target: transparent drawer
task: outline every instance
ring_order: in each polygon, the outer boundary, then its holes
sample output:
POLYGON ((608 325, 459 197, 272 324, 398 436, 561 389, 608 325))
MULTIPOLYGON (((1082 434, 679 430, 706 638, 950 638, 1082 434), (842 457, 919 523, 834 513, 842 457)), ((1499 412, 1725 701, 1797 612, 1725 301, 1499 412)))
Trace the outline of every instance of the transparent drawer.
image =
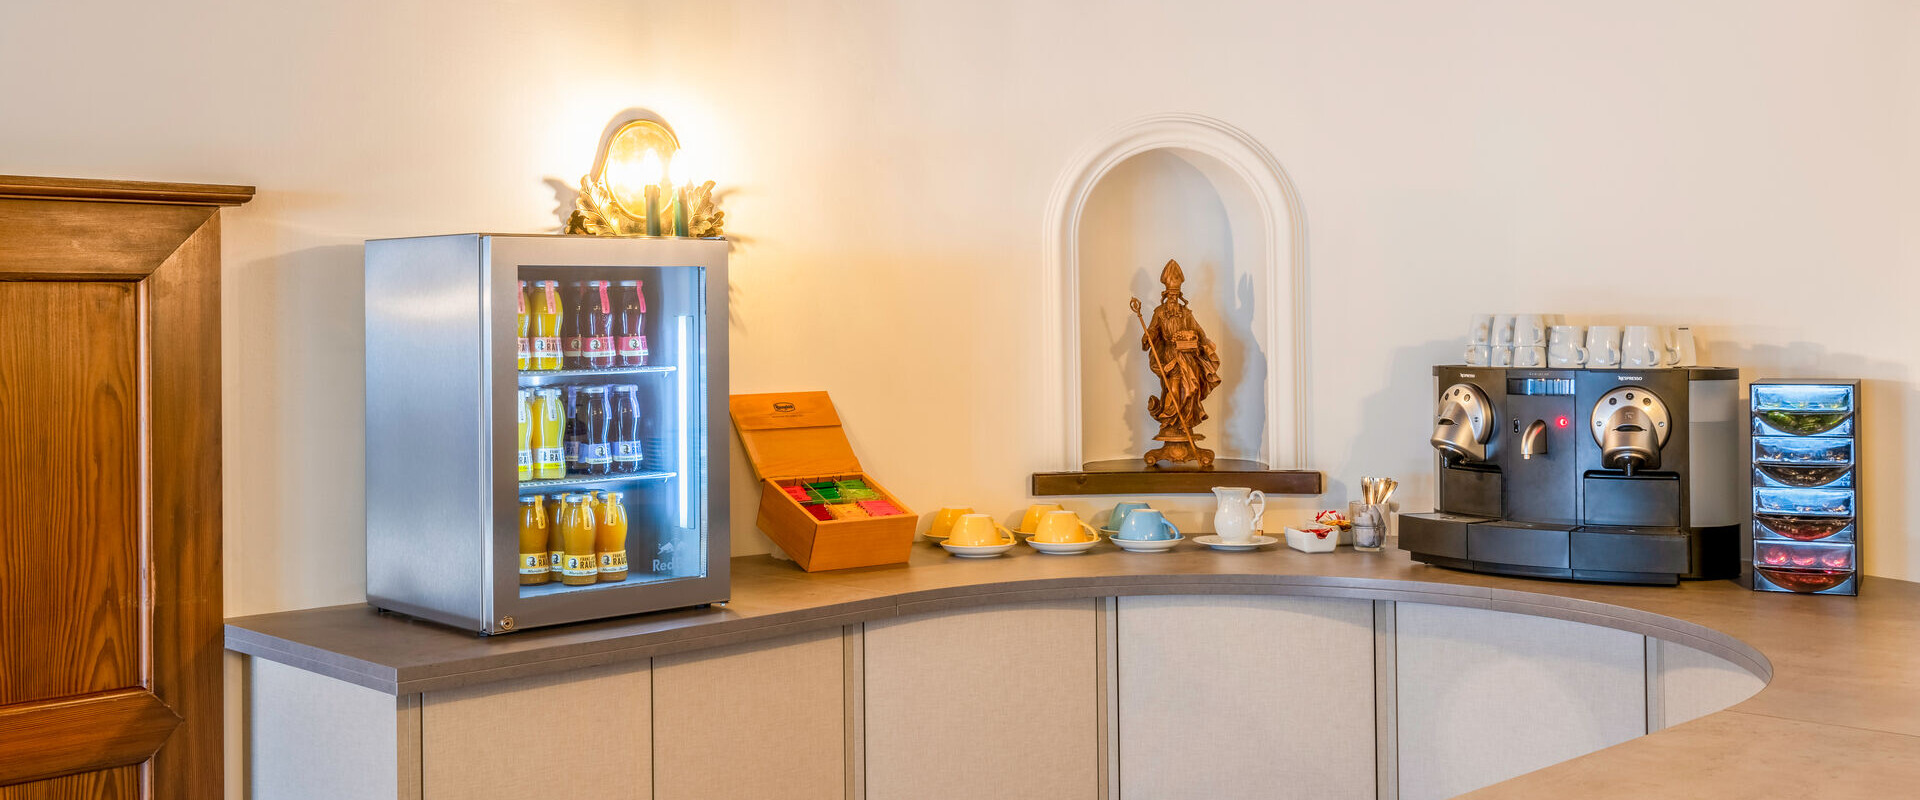
POLYGON ((1777 488, 1763 487, 1754 489, 1754 510, 1758 513, 1794 515, 1853 517, 1855 493, 1850 490, 1777 488))
POLYGON ((1849 544, 1767 541, 1755 540, 1754 545, 1754 570, 1774 585, 1792 592, 1811 593, 1834 589, 1853 577, 1855 572, 1855 547, 1849 544))
POLYGON ((1854 442, 1850 439, 1834 439, 1763 436, 1752 439, 1752 459, 1757 464, 1772 464, 1796 466, 1821 465, 1851 465, 1854 460, 1854 442))
POLYGON ((1853 469, 1850 465, 1808 466, 1761 463, 1753 467, 1753 485, 1764 487, 1809 488, 1817 487, 1834 488, 1851 488, 1853 484, 1853 469))
POLYGON ((1799 541, 1831 540, 1852 541, 1854 520, 1850 517, 1821 517, 1775 514, 1755 514, 1754 538, 1781 538, 1799 541))
POLYGON ((1846 412, 1851 412, 1855 409, 1854 386, 1841 384, 1757 384, 1751 385, 1751 403, 1753 411, 1846 412))
POLYGON ((1753 435, 1758 436, 1784 436, 1849 437, 1853 435, 1853 420, 1851 412, 1812 412, 1764 411, 1755 413, 1753 417, 1753 435))

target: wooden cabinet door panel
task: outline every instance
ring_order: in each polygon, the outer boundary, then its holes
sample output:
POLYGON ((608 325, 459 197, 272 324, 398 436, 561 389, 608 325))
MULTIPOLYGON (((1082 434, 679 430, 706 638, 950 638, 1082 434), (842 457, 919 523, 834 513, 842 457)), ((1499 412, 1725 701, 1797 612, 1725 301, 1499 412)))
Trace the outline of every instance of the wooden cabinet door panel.
POLYGON ((0 443, 0 510, 0 638, 0 706, 142 685, 144 675, 140 664, 139 487, 137 286, 129 283, 0 282, 0 443))
POLYGON ((218 206, 244 202, 251 188, 0 177, 0 544, 0 798, 178 798, 215 796, 221 783, 221 669, 218 206))

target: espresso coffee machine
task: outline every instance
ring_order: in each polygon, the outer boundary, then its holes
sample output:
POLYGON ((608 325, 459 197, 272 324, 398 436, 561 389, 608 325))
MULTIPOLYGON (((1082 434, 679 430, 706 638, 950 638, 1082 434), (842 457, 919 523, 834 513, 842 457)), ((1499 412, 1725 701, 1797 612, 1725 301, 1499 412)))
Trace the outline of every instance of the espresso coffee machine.
POLYGON ((1737 369, 1707 367, 1655 369, 1534 369, 1436 366, 1437 402, 1431 444, 1438 453, 1436 513, 1399 515, 1399 545, 1418 561, 1460 569, 1534 577, 1625 583, 1674 584, 1680 579, 1728 577, 1737 575, 1744 501, 1737 369))

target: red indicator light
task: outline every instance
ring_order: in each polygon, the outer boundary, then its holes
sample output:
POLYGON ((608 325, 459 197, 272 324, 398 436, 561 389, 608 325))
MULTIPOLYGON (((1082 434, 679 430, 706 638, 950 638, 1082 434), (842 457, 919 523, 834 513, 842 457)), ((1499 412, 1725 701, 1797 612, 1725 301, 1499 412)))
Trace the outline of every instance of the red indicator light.
POLYGON ((1565 416, 1561 416, 1556 419, 1556 425, 1561 428, 1567 428, 1570 424, 1570 419, 1565 416))

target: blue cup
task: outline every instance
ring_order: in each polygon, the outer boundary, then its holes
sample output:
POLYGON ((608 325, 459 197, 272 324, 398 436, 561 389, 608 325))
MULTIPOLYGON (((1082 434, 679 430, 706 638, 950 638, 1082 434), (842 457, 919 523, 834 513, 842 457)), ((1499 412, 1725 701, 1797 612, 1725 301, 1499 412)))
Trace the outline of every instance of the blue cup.
POLYGON ((1149 504, 1142 502, 1123 502, 1117 504, 1111 512, 1104 529, 1109 532, 1119 531, 1127 515, 1132 512, 1149 508, 1149 504))
POLYGON ((1179 539, 1183 536, 1172 523, 1166 520, 1160 511, 1149 508, 1134 509, 1127 514, 1114 538, 1143 541, 1179 539))

